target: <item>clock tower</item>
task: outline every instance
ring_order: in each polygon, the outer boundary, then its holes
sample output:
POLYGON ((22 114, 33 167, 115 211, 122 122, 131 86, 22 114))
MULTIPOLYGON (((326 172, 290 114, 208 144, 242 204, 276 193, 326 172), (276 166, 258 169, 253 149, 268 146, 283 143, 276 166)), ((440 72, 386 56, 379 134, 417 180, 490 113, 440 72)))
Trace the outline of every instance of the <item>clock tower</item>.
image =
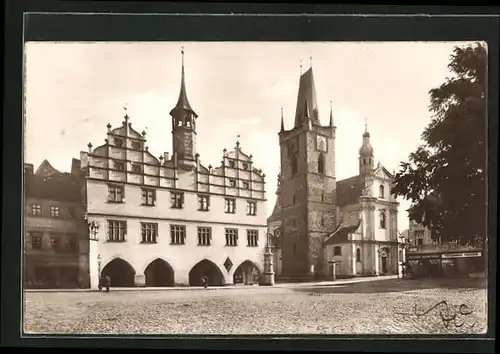
POLYGON ((324 239, 336 225, 336 200, 335 191, 336 187, 335 168, 335 127, 333 123, 332 110, 330 106, 330 120, 328 125, 321 125, 315 90, 313 70, 311 68, 301 75, 293 129, 285 130, 284 118, 282 113, 281 130, 279 134, 281 157, 280 189, 282 245, 283 276, 290 279, 299 280, 305 280, 313 278, 322 278, 328 275, 328 264, 325 258, 324 239))

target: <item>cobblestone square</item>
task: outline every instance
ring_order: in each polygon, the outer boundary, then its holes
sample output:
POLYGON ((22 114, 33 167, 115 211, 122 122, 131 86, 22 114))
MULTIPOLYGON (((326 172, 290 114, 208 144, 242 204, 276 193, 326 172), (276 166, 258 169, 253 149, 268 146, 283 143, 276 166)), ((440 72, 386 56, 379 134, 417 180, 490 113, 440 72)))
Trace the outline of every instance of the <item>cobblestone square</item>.
POLYGON ((280 284, 274 287, 244 286, 229 288, 150 290, 122 290, 112 289, 110 293, 86 291, 76 292, 26 292, 25 297, 24 329, 26 333, 63 334, 442 334, 485 333, 487 320, 487 295, 485 279, 412 280, 390 279, 371 281, 304 284, 280 284))

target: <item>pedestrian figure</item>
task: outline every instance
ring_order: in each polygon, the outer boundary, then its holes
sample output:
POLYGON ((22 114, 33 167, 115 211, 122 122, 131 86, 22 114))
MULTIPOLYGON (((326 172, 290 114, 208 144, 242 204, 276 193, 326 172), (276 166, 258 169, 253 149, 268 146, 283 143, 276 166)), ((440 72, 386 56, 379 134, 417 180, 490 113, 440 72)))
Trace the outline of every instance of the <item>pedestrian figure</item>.
POLYGON ((202 279, 202 283, 205 289, 208 287, 208 278, 207 276, 203 276, 202 279))
POLYGON ((110 276, 106 276, 105 278, 105 282, 106 292, 109 292, 110 288, 110 285, 111 281, 110 276))

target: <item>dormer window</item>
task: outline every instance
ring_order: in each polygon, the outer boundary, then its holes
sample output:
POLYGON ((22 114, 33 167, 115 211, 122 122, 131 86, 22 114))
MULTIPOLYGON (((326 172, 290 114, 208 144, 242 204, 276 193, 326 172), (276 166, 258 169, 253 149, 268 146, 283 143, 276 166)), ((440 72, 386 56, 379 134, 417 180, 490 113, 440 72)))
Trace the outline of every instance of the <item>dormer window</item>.
POLYGON ((115 166, 115 170, 119 171, 120 172, 126 171, 125 170, 125 164, 126 163, 122 162, 115 161, 114 166, 115 166))
POLYGON ((249 168, 249 167, 248 163, 244 162, 243 164, 242 162, 242 169, 244 170, 248 170, 249 168))
POLYGON ((243 184, 243 189, 249 189, 249 184, 250 183, 246 182, 241 183, 243 184))
POLYGON ((141 174, 142 172, 142 166, 139 164, 133 164, 132 167, 132 172, 137 174, 141 174))
POLYGON ((132 149, 139 150, 141 150, 141 143, 137 141, 133 141, 131 145, 132 147, 132 149))
POLYGON ((230 187, 234 188, 235 186, 236 188, 236 181, 234 179, 230 179, 229 181, 230 187))
POLYGON ((235 168, 235 161, 233 160, 229 160, 229 167, 231 168, 235 168))
POLYGON ((124 143, 122 139, 118 138, 116 138, 114 140, 116 148, 117 147, 121 147, 119 148, 123 147, 124 143))

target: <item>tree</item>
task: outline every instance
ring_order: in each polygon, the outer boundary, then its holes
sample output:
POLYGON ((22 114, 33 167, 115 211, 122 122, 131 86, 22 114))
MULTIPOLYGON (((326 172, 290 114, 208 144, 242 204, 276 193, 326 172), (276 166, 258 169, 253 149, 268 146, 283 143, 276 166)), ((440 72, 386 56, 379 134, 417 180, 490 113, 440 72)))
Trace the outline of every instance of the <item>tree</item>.
POLYGON ((456 241, 463 243, 485 240, 486 234, 487 211, 486 202, 486 161, 487 157, 486 126, 487 50, 481 43, 463 47, 455 47, 448 67, 454 75, 446 80, 440 87, 430 90, 430 111, 432 115, 431 121, 422 134, 423 144, 410 154, 407 162, 402 162, 395 176, 395 182, 391 192, 396 196, 400 196, 412 202, 409 211, 409 218, 431 229, 434 239, 439 236, 443 241, 456 241))

